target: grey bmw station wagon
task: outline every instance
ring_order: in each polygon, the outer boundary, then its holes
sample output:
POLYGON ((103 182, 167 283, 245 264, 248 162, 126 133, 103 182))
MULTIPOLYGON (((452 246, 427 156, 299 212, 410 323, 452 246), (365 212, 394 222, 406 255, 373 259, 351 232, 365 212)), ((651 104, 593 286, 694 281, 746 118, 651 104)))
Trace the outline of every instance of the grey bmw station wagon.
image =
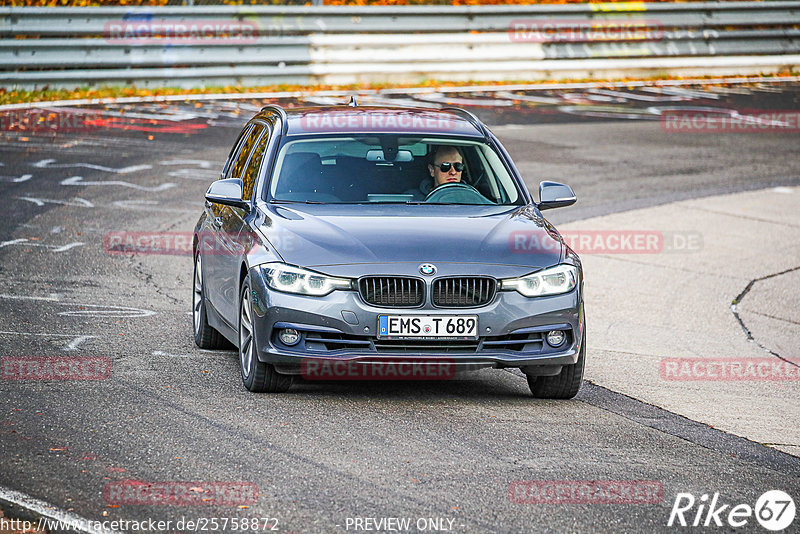
POLYGON ((252 392, 282 392, 289 389, 295 377, 334 379, 362 378, 443 379, 458 371, 486 368, 521 368, 535 398, 570 398, 576 396, 582 381, 586 349, 581 262, 540 211, 573 204, 577 199, 568 185, 542 181, 536 204, 501 142, 472 113, 452 107, 439 110, 395 107, 359 107, 352 100, 349 106, 283 109, 274 105, 266 106, 248 122, 235 142, 219 179, 208 188, 204 210, 194 230, 193 322, 195 343, 202 348, 221 348, 229 342, 238 347, 243 383, 252 392))

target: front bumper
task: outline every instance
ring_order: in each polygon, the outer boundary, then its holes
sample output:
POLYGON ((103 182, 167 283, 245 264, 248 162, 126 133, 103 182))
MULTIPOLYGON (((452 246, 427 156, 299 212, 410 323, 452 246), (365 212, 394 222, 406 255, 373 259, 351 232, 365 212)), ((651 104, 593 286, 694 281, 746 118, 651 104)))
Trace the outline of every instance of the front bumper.
POLYGON ((335 291, 324 297, 311 297, 278 292, 267 287, 259 269, 250 270, 258 360, 274 365, 277 371, 286 374, 302 374, 309 362, 344 362, 366 366, 380 366, 392 361, 409 361, 435 363, 446 362, 454 370, 468 370, 486 367, 548 367, 556 369, 577 362, 584 334, 583 305, 580 285, 570 293, 547 297, 527 298, 514 291, 499 291, 492 302, 479 308, 438 308, 427 304, 419 308, 388 308, 372 306, 363 301, 357 291, 335 291), (377 337, 378 315, 478 315, 478 340, 382 340, 377 337), (290 327, 301 332, 301 341, 293 346, 285 346, 278 337, 278 330, 290 327), (553 348, 544 340, 549 329, 567 331, 567 339, 561 346, 553 348))

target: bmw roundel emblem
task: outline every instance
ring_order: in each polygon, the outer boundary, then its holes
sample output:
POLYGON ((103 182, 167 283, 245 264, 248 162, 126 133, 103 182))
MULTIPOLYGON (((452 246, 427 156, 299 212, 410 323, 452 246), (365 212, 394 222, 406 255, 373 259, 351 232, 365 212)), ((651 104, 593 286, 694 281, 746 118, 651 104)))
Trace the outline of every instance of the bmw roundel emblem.
POLYGON ((427 276, 430 276, 436 273, 436 268, 433 264, 427 263, 423 264, 421 264, 419 268, 420 273, 427 276))

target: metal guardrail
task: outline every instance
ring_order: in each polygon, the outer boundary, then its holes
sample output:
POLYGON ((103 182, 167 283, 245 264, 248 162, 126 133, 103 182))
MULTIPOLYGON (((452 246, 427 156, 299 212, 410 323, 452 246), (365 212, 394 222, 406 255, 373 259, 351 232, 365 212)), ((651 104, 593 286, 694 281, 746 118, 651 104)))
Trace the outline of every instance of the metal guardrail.
POLYGON ((699 75, 706 69, 722 74, 743 74, 796 66, 800 61, 800 0, 756 2, 641 3, 498 6, 352 7, 314 6, 252 6, 52 8, 0 8, 0 86, 21 87, 135 84, 139 86, 252 85, 373 82, 387 81, 537 79, 631 70, 657 72, 692 69, 699 75), (585 32, 546 33, 553 23, 584 28, 585 32), (174 36, 179 27, 209 29, 206 33, 174 36), (230 25, 246 30, 246 34, 231 32, 230 25), (148 31, 161 33, 156 39, 148 31))

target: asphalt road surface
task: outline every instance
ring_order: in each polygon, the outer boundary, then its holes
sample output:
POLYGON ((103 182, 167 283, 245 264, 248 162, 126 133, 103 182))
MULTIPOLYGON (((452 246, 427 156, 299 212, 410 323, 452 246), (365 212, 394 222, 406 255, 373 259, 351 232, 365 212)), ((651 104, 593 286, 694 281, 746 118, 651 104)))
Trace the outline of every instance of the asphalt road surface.
MULTIPOLYGON (((242 386, 235 352, 198 350, 191 338, 192 261, 190 255, 110 254, 103 247, 108 232, 190 232, 201 210, 204 190, 217 175, 240 128, 262 102, 127 104, 97 108, 38 110, 39 117, 61 118, 61 127, 32 124, 0 132, 0 184, 4 216, 0 218, 0 354, 6 358, 93 356, 112 365, 106 380, 75 381, 0 380, 0 484, 94 520, 171 520, 162 532, 195 532, 185 522, 207 517, 206 532, 236 532, 223 518, 262 518, 259 525, 285 532, 391 531, 390 518, 408 519, 410 532, 674 532, 667 522, 678 493, 719 494, 726 505, 750 504, 770 488, 800 496, 800 459, 684 418, 586 382, 575 401, 534 400, 521 374, 488 369, 443 382, 300 382, 284 395, 250 394, 242 386), (655 496, 629 502, 538 503, 524 481, 589 481, 641 481, 655 496), (160 485, 183 482, 189 496, 172 503, 155 503, 140 494, 115 492, 124 480, 160 485)), ((533 192, 544 178, 568 182, 578 194, 578 205, 549 213, 555 223, 714 194, 781 185, 800 185, 799 133, 774 131, 754 133, 675 133, 650 108, 659 105, 783 110, 800 108, 800 86, 784 85, 729 89, 694 88, 666 93, 639 91, 553 91, 511 104, 496 94, 455 95, 490 125, 511 153, 533 192)), ((736 532, 766 532, 753 520, 736 532)), ((21 120, 19 111, 3 124, 21 120)), ((694 521, 697 505, 685 517, 694 521)))

